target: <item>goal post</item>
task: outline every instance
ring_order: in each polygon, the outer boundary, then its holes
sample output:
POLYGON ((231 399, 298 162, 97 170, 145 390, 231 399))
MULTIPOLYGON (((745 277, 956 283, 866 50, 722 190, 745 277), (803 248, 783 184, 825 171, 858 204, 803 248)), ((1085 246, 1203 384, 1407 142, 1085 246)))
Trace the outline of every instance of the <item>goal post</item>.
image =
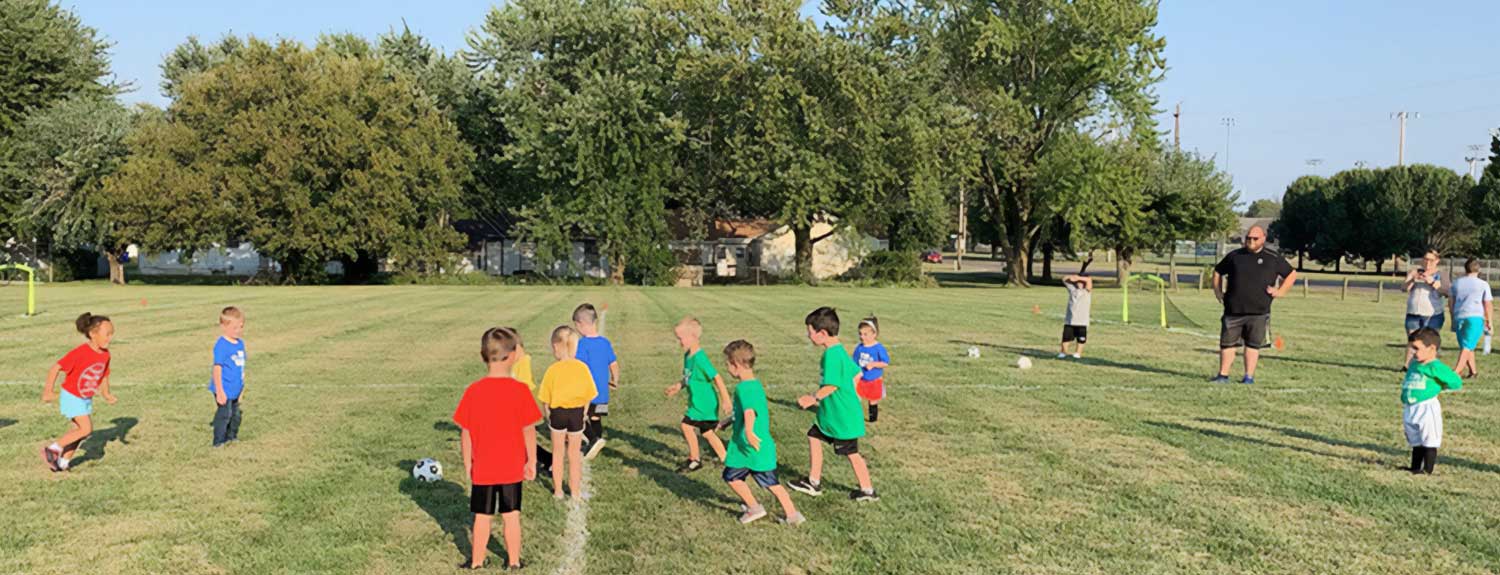
POLYGON ((1166 297, 1166 281, 1156 275, 1131 274, 1123 284, 1124 288, 1122 292, 1122 323, 1131 323, 1130 316, 1130 306, 1129 302, 1131 286, 1137 282, 1145 282, 1156 290, 1157 300, 1157 323, 1163 328, 1167 328, 1166 297))
POLYGON ((20 264, 4 264, 0 266, 0 272, 11 270, 16 270, 26 274, 27 295, 26 310, 25 316, 29 317, 35 315, 35 270, 28 266, 20 264))

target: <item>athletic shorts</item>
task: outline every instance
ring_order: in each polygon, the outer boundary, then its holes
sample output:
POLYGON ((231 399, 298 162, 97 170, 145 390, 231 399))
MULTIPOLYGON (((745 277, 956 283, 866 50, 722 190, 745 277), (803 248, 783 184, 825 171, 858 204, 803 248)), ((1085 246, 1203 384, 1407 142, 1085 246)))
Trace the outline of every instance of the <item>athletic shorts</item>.
POLYGON ((883 385, 883 377, 872 381, 860 379, 856 385, 856 389, 858 396, 866 400, 873 401, 884 399, 885 395, 885 389, 883 385))
POLYGON ((1088 326, 1065 325, 1062 332, 1062 342, 1066 343, 1076 341, 1080 344, 1086 344, 1088 326))
POLYGON ((60 390, 59 401, 60 413, 69 420, 83 416, 88 416, 92 414, 92 398, 86 399, 76 396, 66 390, 60 390))
POLYGON ((1455 325, 1455 329, 1457 336, 1458 345, 1465 350, 1475 350, 1484 334, 1484 317, 1470 317, 1458 318, 1455 325))
POLYGON ((584 428, 585 408, 581 406, 573 408, 555 408, 551 410, 549 420, 549 429, 553 432, 562 432, 572 434, 581 434, 584 428))
POLYGON ((745 468, 732 468, 726 467, 722 474, 724 481, 731 483, 737 481, 743 481, 747 477, 753 477, 757 484, 764 488, 768 488, 780 484, 774 470, 768 471, 755 471, 745 468))
POLYGON ((1441 330, 1445 323, 1445 315, 1440 313, 1430 316, 1425 316, 1409 314, 1405 315, 1405 330, 1409 334, 1423 328, 1431 328, 1435 330, 1441 330))
POLYGON ((1250 349, 1260 349, 1265 347, 1267 337, 1269 321, 1269 314, 1262 315, 1224 315, 1221 319, 1221 330, 1220 345, 1221 349, 1238 347, 1242 345, 1250 349))
POLYGON ((858 453, 858 439, 849 439, 845 440, 832 438, 825 435, 817 425, 813 425, 807 433, 808 437, 820 440, 834 447, 835 454, 847 456, 858 453))
POLYGON ((608 414, 608 403, 598 403, 596 404, 590 404, 587 409, 587 415, 591 418, 597 418, 609 415, 608 414))
POLYGON ((494 515, 520 511, 522 506, 523 481, 509 484, 487 485, 473 485, 471 492, 470 509, 472 513, 486 515, 494 515))
POLYGON ((719 426, 720 422, 717 420, 695 420, 684 416, 681 421, 682 423, 693 427, 701 432, 707 432, 716 430, 719 426))
POLYGON ((1442 427, 1443 427, 1441 406, 1435 397, 1403 408, 1403 427, 1409 446, 1437 448, 1441 446, 1442 427))

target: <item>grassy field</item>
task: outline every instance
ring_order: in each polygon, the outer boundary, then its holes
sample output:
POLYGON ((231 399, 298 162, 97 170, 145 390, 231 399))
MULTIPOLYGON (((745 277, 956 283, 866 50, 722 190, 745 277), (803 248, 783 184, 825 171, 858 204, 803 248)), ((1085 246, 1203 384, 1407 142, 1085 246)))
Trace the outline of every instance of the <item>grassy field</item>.
MULTIPOLYGON (((488 325, 516 325, 539 352, 543 336, 583 300, 609 305, 606 328, 622 359, 622 386, 608 422, 608 446, 591 467, 592 501, 573 515, 588 522, 582 564, 566 564, 569 504, 554 502, 541 482, 525 487, 525 556, 531 572, 644 573, 1492 573, 1500 570, 1500 395, 1490 388, 1496 364, 1481 357, 1486 374, 1443 400, 1447 434, 1437 475, 1417 478, 1396 469, 1407 461, 1398 400, 1401 303, 1295 297, 1278 303, 1273 328, 1288 345, 1267 355, 1255 387, 1208 385, 1216 345, 1213 335, 1118 324, 1118 293, 1097 294, 1089 357, 1081 361, 1052 360, 1064 297, 1060 288, 895 290, 828 288, 627 289, 458 287, 108 287, 92 284, 42 287, 38 317, 20 318, 22 289, 0 288, 0 500, 0 573, 446 573, 468 552, 467 497, 451 413, 464 386, 482 373, 475 342, 488 325), (701 317, 712 358, 727 340, 744 337, 759 347, 784 481, 803 476, 811 415, 795 408, 794 397, 813 388, 818 354, 805 339, 801 319, 814 306, 844 309, 845 321, 878 312, 894 361, 881 420, 862 443, 883 500, 859 505, 844 497, 854 480, 848 465, 830 456, 823 498, 793 495, 811 521, 801 527, 737 523, 734 499, 714 464, 687 476, 672 472, 686 452, 676 426, 683 404, 660 393, 681 371, 671 325, 685 313, 701 317), (112 315, 117 324, 113 370, 118 405, 97 405, 96 431, 72 473, 50 474, 35 451, 65 428, 56 406, 39 403, 42 377, 51 363, 79 342, 71 319, 83 310, 112 315), (246 309, 250 361, 241 442, 211 451, 212 400, 205 388, 218 308, 231 303, 246 309), (430 455, 446 464, 447 481, 422 485, 409 478, 411 462, 430 455), (1014 367, 1020 353, 1037 360, 1031 371, 1014 367)), ((1185 290, 1176 302, 1202 325, 1216 326, 1211 297, 1185 290)))

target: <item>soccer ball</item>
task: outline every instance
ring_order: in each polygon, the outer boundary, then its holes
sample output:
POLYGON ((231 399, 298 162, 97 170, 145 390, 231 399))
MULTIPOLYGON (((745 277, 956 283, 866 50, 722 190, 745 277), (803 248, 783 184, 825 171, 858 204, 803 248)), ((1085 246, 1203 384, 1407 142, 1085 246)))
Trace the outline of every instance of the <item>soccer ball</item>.
POLYGON ((434 482, 442 480, 442 465, 437 461, 430 458, 425 458, 416 463, 412 470, 412 474, 415 479, 422 482, 434 482))
POLYGON ((1022 356, 1017 361, 1017 367, 1024 370, 1032 368, 1032 363, 1029 357, 1022 356))
POLYGON ((976 346, 971 346, 967 352, 969 358, 979 358, 981 354, 980 349, 976 346))

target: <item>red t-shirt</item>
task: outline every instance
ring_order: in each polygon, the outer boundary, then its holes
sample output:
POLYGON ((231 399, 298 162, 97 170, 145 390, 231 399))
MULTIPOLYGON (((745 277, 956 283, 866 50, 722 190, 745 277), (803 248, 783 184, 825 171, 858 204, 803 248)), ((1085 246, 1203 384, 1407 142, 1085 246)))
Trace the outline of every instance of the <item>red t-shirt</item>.
POLYGON ((524 480, 524 467, 527 459, 523 431, 541 419, 541 414, 528 387, 519 381, 508 378, 484 378, 469 384, 453 416, 454 422, 470 433, 473 453, 471 480, 474 485, 495 485, 517 483, 524 480))
POLYGON ((85 343, 72 350, 57 362, 66 375, 62 389, 80 398, 87 399, 94 396, 101 383, 109 374, 110 355, 107 350, 94 351, 89 345, 85 343))

